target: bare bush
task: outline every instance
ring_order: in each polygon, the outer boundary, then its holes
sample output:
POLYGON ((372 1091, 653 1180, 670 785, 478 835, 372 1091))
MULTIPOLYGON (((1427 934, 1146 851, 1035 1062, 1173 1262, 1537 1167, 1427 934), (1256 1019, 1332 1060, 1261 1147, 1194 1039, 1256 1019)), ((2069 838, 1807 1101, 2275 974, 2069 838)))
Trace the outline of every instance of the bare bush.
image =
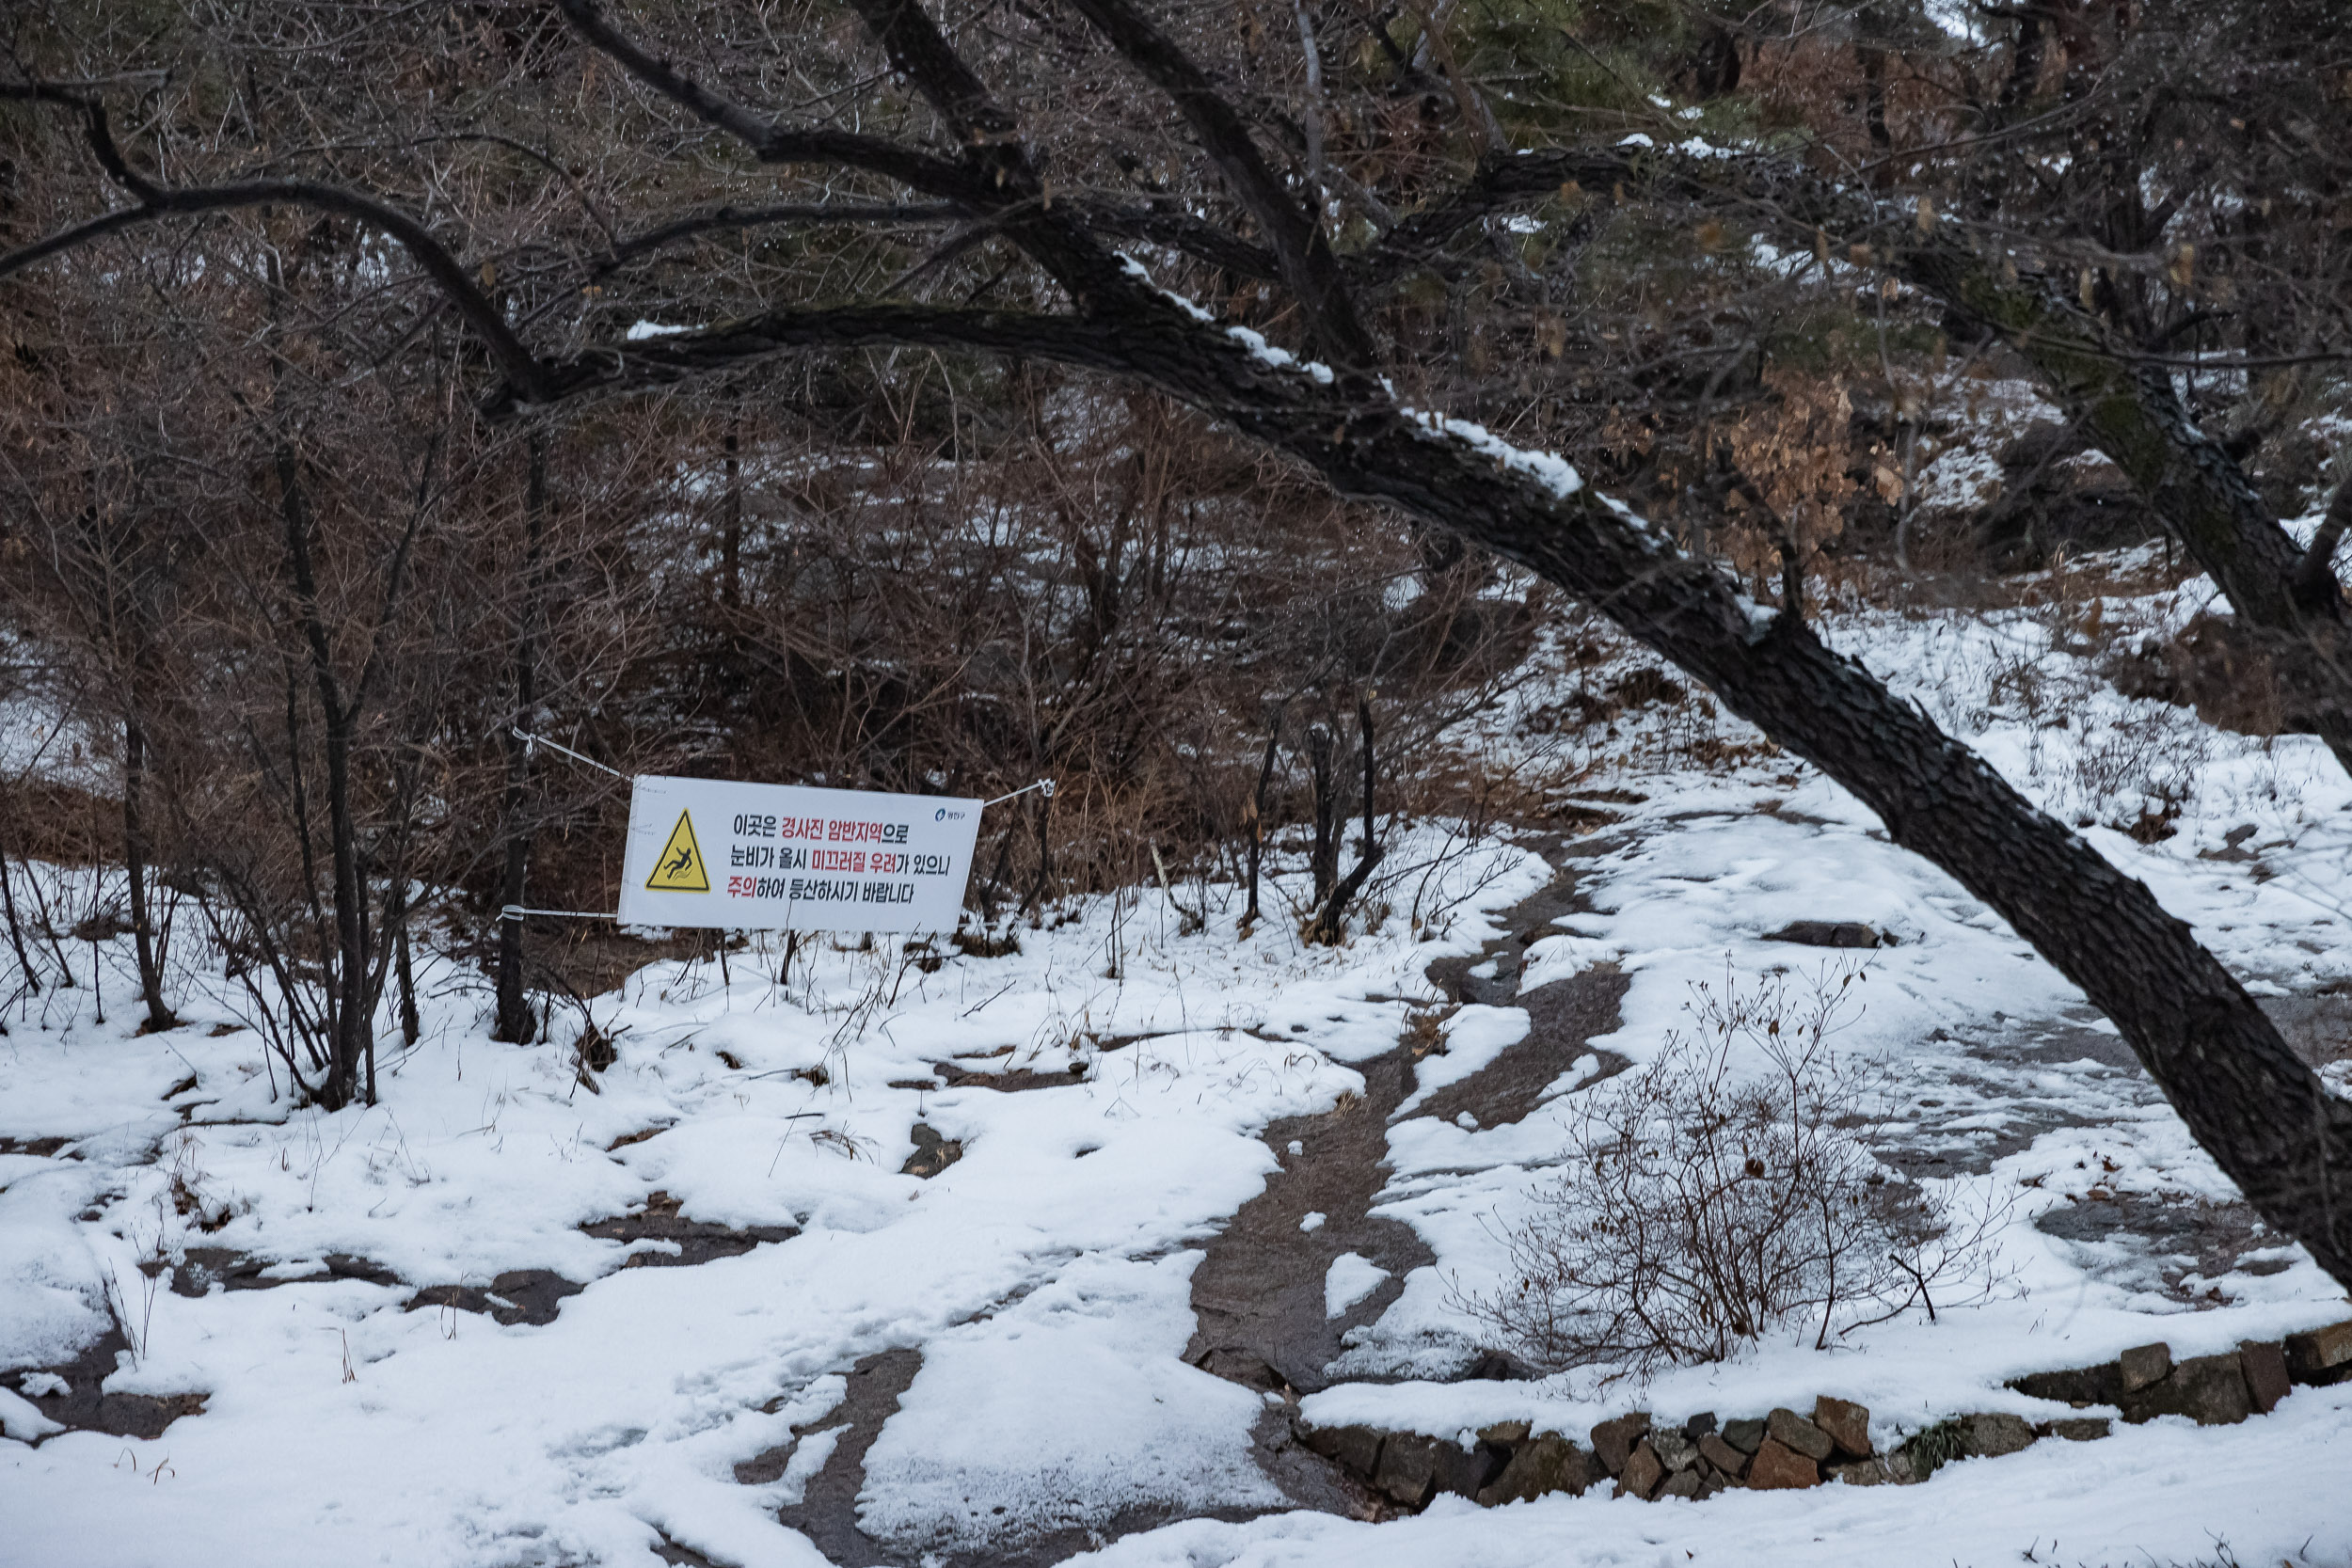
POLYGON ((1921 1304, 1932 1318, 1937 1290, 1974 1299, 1996 1285, 1989 1243, 2007 1210, 1962 1212, 1946 1195, 1902 1177, 1871 1151, 1891 1102, 1879 1075, 1829 1044, 1856 1010, 1863 966, 1851 963, 1796 984, 1779 974, 1743 990, 1727 973, 1722 991, 1700 984, 1688 1004, 1694 1033, 1671 1035, 1653 1061, 1583 1096, 1563 1174, 1539 1195, 1527 1215, 1504 1227, 1512 1275, 1495 1293, 1455 1293, 1455 1302, 1519 1355, 1548 1370, 1605 1366, 1611 1378, 1646 1375, 1665 1365, 1723 1361, 1766 1335, 1813 1327, 1815 1346, 1921 1304))

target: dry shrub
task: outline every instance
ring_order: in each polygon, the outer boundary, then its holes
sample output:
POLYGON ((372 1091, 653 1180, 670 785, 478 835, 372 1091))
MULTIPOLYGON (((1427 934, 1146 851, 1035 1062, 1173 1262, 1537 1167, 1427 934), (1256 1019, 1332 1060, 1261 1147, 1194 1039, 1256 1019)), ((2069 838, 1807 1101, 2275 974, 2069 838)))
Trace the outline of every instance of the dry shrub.
POLYGON ((1779 575, 1784 552, 1793 545, 1801 562, 1809 560, 1844 532, 1845 507, 1858 487, 1848 473, 1853 409, 1841 381, 1775 368, 1764 372, 1763 382, 1773 397, 1754 404, 1717 436, 1719 457, 1748 483, 1727 493, 1724 505, 1738 519, 1717 543, 1738 571, 1760 582, 1779 575))
POLYGON ((1518 1354, 1545 1370, 1600 1366, 1611 1377, 1645 1377, 1664 1365, 1724 1361, 1763 1336, 1812 1327, 1816 1346, 1922 1304, 1933 1316, 1936 1295, 1979 1298, 1995 1285, 1989 1243, 2006 1209, 1962 1214, 1946 1196, 1903 1178, 1871 1151, 1892 1101, 1876 1072, 1831 1049, 1830 1037, 1851 1020, 1864 967, 1855 962, 1792 986, 1786 974, 1768 977, 1752 989, 1693 987, 1691 1035, 1674 1033, 1654 1060, 1582 1096, 1564 1174, 1539 1194, 1530 1213, 1504 1227, 1512 1275, 1492 1294, 1455 1293, 1455 1302, 1518 1354))

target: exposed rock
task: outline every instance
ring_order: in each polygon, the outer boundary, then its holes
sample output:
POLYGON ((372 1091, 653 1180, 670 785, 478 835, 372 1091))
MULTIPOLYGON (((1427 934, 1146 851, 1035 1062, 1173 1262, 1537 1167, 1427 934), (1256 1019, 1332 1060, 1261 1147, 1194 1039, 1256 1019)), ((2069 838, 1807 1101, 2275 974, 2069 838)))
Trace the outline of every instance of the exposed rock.
POLYGON ((1721 1435, 1711 1433, 1700 1437, 1698 1445, 1701 1457, 1714 1468, 1727 1478, 1736 1480, 1743 1477, 1750 1456, 1732 1446, 1721 1435))
POLYGON ((1381 1446, 1377 1467, 1372 1478, 1376 1488, 1400 1505, 1417 1510, 1424 1506, 1436 1489, 1437 1440, 1419 1433, 1391 1433, 1381 1446))
POLYGON ((1481 1441, 1507 1448, 1514 1448, 1530 1440, 1531 1423, 1525 1420, 1510 1420, 1493 1424, 1479 1430, 1478 1436, 1481 1441))
POLYGON ((1467 1449, 1454 1441, 1409 1433, 1390 1433, 1382 1445, 1373 1483, 1403 1507, 1420 1509, 1438 1493, 1454 1493, 1473 1499, 1506 1465, 1503 1450, 1483 1443, 1467 1449))
POLYGON ((2158 1342, 2123 1351, 2118 1360, 2122 1392, 2128 1395, 2159 1382, 2170 1373, 2173 1364, 2168 1343, 2158 1342))
POLYGON ((452 1285, 426 1287, 409 1299, 405 1310, 443 1307, 490 1314, 499 1324, 542 1326, 555 1322, 562 1301, 584 1289, 583 1285, 544 1269, 507 1271, 495 1276, 487 1287, 452 1285))
POLYGON ((1853 922, 1808 921, 1795 921, 1778 931, 1767 934, 1763 939, 1822 947, 1847 949, 1866 949, 1896 945, 1894 937, 1867 925, 1853 922))
POLYGON ((1359 1424, 1329 1427, 1305 1427, 1299 1431, 1300 1440, 1306 1447, 1363 1478, 1370 1479, 1377 1474, 1384 1434, 1378 1430, 1359 1424))
POLYGON ((1698 1495, 1701 1501, 1709 1498, 1736 1484, 1721 1472, 1708 1466, 1698 1495))
POLYGON ((1649 1430, 1650 1418, 1647 1412, 1636 1412, 1597 1424, 1589 1432, 1592 1449, 1608 1473, 1614 1477, 1622 1474, 1636 1445, 1649 1430))
POLYGON ((2047 1424, 2047 1435, 2069 1441, 2089 1441, 2106 1438, 2112 1431, 2112 1421, 2106 1418, 2077 1418, 2055 1420, 2047 1424))
POLYGON ((962 1157, 964 1148, 960 1140, 947 1139, 925 1123, 918 1121, 909 1131, 914 1150, 901 1166, 901 1173, 927 1180, 934 1177, 962 1157))
POLYGON ((1820 1485, 1820 1474, 1814 1459, 1791 1449, 1773 1438, 1767 1437, 1759 1446, 1748 1471, 1746 1485, 1752 1489, 1798 1489, 1820 1485))
POLYGON ((1247 1347, 1214 1346, 1193 1359, 1193 1365, 1222 1379, 1266 1391, 1280 1392, 1288 1386, 1288 1379, 1257 1351, 1247 1347))
POLYGON ((682 1214, 680 1201, 661 1189, 649 1194, 641 1207, 626 1214, 580 1226, 583 1234, 630 1246, 642 1242, 660 1243, 660 1246, 633 1250, 623 1261, 622 1267, 691 1266, 748 1253, 760 1244, 787 1241, 799 1233, 792 1226, 757 1226, 736 1227, 690 1219, 682 1214))
POLYGON ((2312 1385, 2326 1385, 2352 1378, 2352 1320, 2311 1331, 2288 1336, 2284 1342, 2284 1354, 2294 1381, 2312 1385))
POLYGON ((1978 1413, 1958 1418, 1961 1452, 1971 1457, 1998 1457, 2024 1450, 2036 1440, 2032 1425, 2019 1416, 2007 1413, 1978 1413))
POLYGON ((956 1061, 943 1061, 932 1064, 935 1072, 949 1088, 982 1087, 1008 1093, 1073 1085, 1085 1081, 1085 1068, 1083 1062, 1064 1070, 1044 1070, 1027 1068, 1010 1068, 975 1070, 956 1061))
POLYGON ((1489 1348, 1479 1353, 1452 1376, 1454 1381, 1530 1381, 1541 1375, 1532 1365, 1506 1352, 1489 1348))
POLYGON ((1682 1429, 1685 1435, 1695 1441, 1717 1430, 1717 1418, 1711 1411, 1692 1416, 1685 1422, 1682 1429))
POLYGON ((2123 1393, 2120 1367, 2113 1361, 2094 1367, 2027 1374, 2009 1381, 2009 1386, 2031 1397, 2081 1406, 2092 1404, 2119 1405, 2123 1393))
POLYGON ((324 1266, 318 1272, 292 1276, 269 1273, 277 1260, 264 1257, 257 1258, 230 1248, 199 1245, 187 1247, 177 1257, 169 1287, 174 1294, 201 1299, 216 1284, 226 1291, 262 1290, 294 1285, 358 1280, 374 1285, 396 1288, 405 1282, 389 1269, 366 1259, 341 1253, 328 1253, 320 1260, 324 1266))
POLYGON ((1831 1465, 1827 1473, 1829 1478, 1851 1485, 1874 1485, 1894 1483, 1894 1478, 1884 1463, 1876 1459, 1862 1459, 1831 1465))
POLYGON ((1846 1459, 1857 1460, 1869 1458, 1873 1451, 1868 1433, 1869 1413, 1867 1407, 1828 1396, 1820 1396, 1817 1398, 1812 1418, 1813 1423, 1830 1437, 1837 1453, 1846 1459))
POLYGON ((1478 1493, 1475 1501, 1487 1508, 1507 1502, 1528 1500, 1555 1492, 1580 1497, 1596 1480, 1593 1457, 1570 1441, 1556 1434, 1546 1434, 1522 1443, 1495 1480, 1478 1493))
POLYGON ((1699 1459, 1697 1445, 1681 1432, 1673 1430, 1658 1430, 1651 1433, 1649 1438, 1653 1449, 1670 1473, 1678 1474, 1691 1468, 1699 1459))
POLYGON ((2177 1365, 2166 1380, 2126 1395, 2121 1404, 2125 1420, 2139 1424, 2162 1415, 2185 1415, 2201 1425, 2233 1424, 2244 1420, 2254 1409, 2237 1353, 2193 1358, 2177 1365))
POLYGON ((1740 1418, 1724 1423, 1722 1435, 1731 1447, 1745 1454, 1754 1455, 1765 1437, 1765 1422, 1759 1419, 1740 1418))
POLYGON ((1506 1448, 1482 1442, 1464 1448, 1460 1443, 1440 1440, 1436 1460, 1435 1489, 1473 1499, 1505 1469, 1512 1453, 1506 1448))
POLYGON ((1648 1442, 1645 1440, 1636 1445, 1629 1454, 1617 1481, 1616 1496, 1629 1494, 1647 1499, 1655 1495, 1665 1476, 1664 1467, 1648 1442))
POLYGON ((1704 1481, 1695 1468, 1687 1468, 1671 1476, 1656 1495, 1661 1497, 1671 1497, 1688 1500, 1696 1499, 1703 1488, 1704 1481))
MULTIPOLYGON (((103 1391, 103 1384, 118 1368, 129 1342, 119 1330, 111 1330, 82 1350, 76 1360, 43 1369, 19 1369, 9 1373, 20 1393, 41 1418, 70 1431, 93 1432, 114 1436, 156 1440, 175 1419, 203 1413, 210 1396, 201 1392, 151 1395, 103 1391)), ((35 1435, 56 1428, 35 1427, 35 1435)))
POLYGON ((2269 1414, 2291 1390, 2292 1386, 2288 1367, 2281 1345, 2275 1342, 2243 1341, 2240 1346, 2239 1358, 2251 1406, 2256 1413, 2269 1414))
POLYGON ((1833 1440, 1822 1429, 1789 1409, 1781 1406, 1771 1411, 1766 1418, 1765 1428, 1768 1438, 1817 1464, 1829 1458, 1835 1447, 1833 1440))
POLYGON ((1928 1479, 1935 1467, 1929 1455, 1922 1454, 1915 1439, 1885 1455, 1882 1461, 1888 1480, 1893 1484, 1915 1484, 1928 1479))

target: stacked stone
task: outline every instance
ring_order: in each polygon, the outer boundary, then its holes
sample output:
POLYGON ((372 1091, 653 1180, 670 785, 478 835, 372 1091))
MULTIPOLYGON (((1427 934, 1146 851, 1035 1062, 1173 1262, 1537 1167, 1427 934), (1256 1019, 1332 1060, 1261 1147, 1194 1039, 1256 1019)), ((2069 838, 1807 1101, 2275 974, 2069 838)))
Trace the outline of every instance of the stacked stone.
POLYGON ((2081 1407, 2113 1405, 2127 1422, 2141 1423, 2165 1415, 2182 1415, 2205 1425, 2234 1424, 2253 1414, 2267 1414, 2298 1384, 2322 1386, 2352 1380, 2352 1320, 2272 1341, 2244 1341, 2236 1351, 2175 1362, 2169 1345, 2161 1342, 2127 1349, 2117 1360, 2091 1367, 2034 1374, 2012 1380, 2010 1386, 2027 1395, 2081 1407))
POLYGON ((1760 1419, 1736 1419, 1719 1426, 1712 1412, 1692 1417, 1677 1427, 1657 1427, 1645 1412, 1601 1423, 1591 1431, 1595 1453, 1615 1481, 1615 1495, 1655 1499, 1662 1497, 1705 1498, 1738 1485, 1761 1491, 1810 1487, 1874 1461, 1867 1407, 1825 1395, 1817 1400, 1810 1419, 1788 1408, 1776 1408, 1760 1419))
MULTIPOLYGON (((1456 1440, 1356 1426, 1299 1429, 1301 1439, 1401 1509, 1419 1510, 1439 1494, 1457 1494, 1487 1507, 1555 1494, 1580 1496, 1607 1479, 1613 1496, 1698 1500, 1735 1487, 1757 1490, 1805 1489, 1835 1480, 1851 1484, 1916 1484, 1948 1460, 2013 1454, 2046 1437, 2081 1441, 2107 1436, 2111 1419, 2090 1415, 2036 1423, 2010 1412, 1955 1415, 1882 1454, 1872 1447, 1867 1408, 1826 1394, 1816 1399, 1810 1418, 1787 1408, 1719 1424, 1711 1412, 1669 1424, 1638 1411, 1593 1426, 1589 1450, 1560 1433, 1534 1433, 1527 1420, 1500 1423, 1456 1440)), ((2246 1342, 2235 1352, 2175 1362, 2166 1343, 2138 1346, 2098 1367, 2032 1374, 2010 1385, 2030 1397, 2085 1407, 2109 1405, 2133 1423, 2177 1414, 2209 1425, 2233 1423, 2273 1409, 2294 1386, 2352 1382, 2352 1320, 2273 1342, 2246 1342)))

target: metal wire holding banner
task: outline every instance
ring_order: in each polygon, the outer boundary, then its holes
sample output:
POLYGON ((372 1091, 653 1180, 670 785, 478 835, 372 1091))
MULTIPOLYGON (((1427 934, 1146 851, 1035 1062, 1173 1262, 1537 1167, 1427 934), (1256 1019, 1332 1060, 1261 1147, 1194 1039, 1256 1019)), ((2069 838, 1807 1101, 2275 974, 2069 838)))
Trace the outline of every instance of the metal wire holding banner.
POLYGON ((983 802, 982 809, 996 805, 1034 791, 1041 791, 1046 799, 1053 799, 1057 782, 1050 778, 1041 778, 1027 785, 983 802))
MULTIPOLYGON (((526 743, 527 748, 534 744, 545 745, 557 752, 580 763, 607 773, 616 778, 628 779, 628 775, 547 737, 539 736, 514 725, 512 733, 526 743)), ((549 911, 526 911, 531 912, 553 912, 549 911)))
POLYGON ((546 916, 607 920, 616 920, 616 915, 599 911, 580 911, 530 908, 517 905, 506 905, 501 907, 499 917, 502 920, 518 920, 526 916, 546 916))
MULTIPOLYGON (((627 779, 628 775, 549 738, 512 726, 512 733, 528 745, 545 745, 562 754, 617 778, 627 779)), ((1055 793, 1056 781, 1050 778, 1041 778, 1026 785, 982 802, 982 810, 1032 792, 1041 791, 1049 800, 1055 793)), ((559 913, 571 911, 525 911, 526 913, 559 913)))

